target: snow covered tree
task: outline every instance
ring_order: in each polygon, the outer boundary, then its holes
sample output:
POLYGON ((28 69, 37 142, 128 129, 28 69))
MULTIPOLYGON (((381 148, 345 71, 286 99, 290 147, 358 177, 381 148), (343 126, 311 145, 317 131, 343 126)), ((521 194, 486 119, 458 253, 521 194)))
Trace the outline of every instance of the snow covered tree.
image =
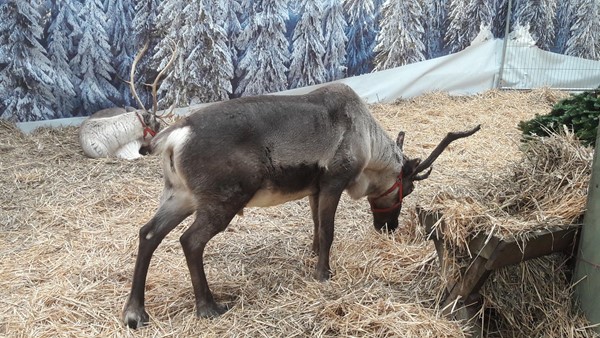
POLYGON ((285 34, 286 30, 286 21, 288 17, 288 9, 286 0, 255 0, 252 9, 252 13, 244 25, 244 29, 239 37, 238 44, 243 50, 236 74, 240 79, 236 91, 236 95, 255 95, 280 91, 287 89, 288 84, 286 74, 288 70, 289 55, 288 42, 285 34))
POLYGON ((346 33, 348 39, 347 50, 347 76, 353 76, 368 73, 373 69, 373 51, 375 44, 376 35, 374 5, 373 0, 345 0, 344 7, 348 24, 348 29, 346 33))
POLYGON ((224 16, 222 19, 225 25, 223 27, 226 33, 227 39, 227 44, 229 48, 234 65, 237 65, 238 59, 238 55, 239 51, 236 47, 236 42, 239 35, 242 30, 240 21, 239 16, 242 10, 242 6, 238 0, 229 0, 223 3, 226 4, 224 16))
POLYGON ((323 60, 324 65, 326 70, 325 81, 329 82, 343 78, 346 70, 346 50, 347 38, 345 34, 347 27, 347 23, 344 16, 342 4, 340 0, 326 0, 324 6, 323 20, 324 24, 323 30, 324 34, 324 42, 325 54, 323 60))
MULTIPOLYGON (((160 33, 158 27, 161 26, 157 21, 157 16, 159 4, 166 1, 154 0, 135 0, 134 12, 132 26, 133 43, 134 49, 133 54, 137 54, 147 42, 149 46, 148 51, 153 51, 159 40, 160 33)), ((136 67, 135 76, 136 90, 145 107, 149 107, 151 103, 151 99, 150 90, 147 86, 143 86, 144 83, 151 83, 157 74, 155 65, 152 64, 152 53, 146 52, 139 62, 136 67)), ((133 102, 132 96, 128 96, 128 100, 133 102)), ((184 7, 180 6, 180 11, 184 7)), ((162 35, 167 35, 163 31, 162 35)))
MULTIPOLYGON (((132 24, 133 36, 134 43, 136 50, 141 49, 142 47, 147 41, 151 41, 150 46, 150 50, 154 45, 151 40, 156 40, 160 34, 157 22, 157 17, 160 5, 168 1, 154 0, 135 0, 134 12, 132 24)), ((178 7, 183 8, 183 3, 178 7)), ((177 13, 173 13, 175 16, 177 13)))
POLYGON ((419 2, 388 0, 384 5, 382 13, 381 29, 377 37, 377 44, 375 48, 375 71, 379 71, 412 63, 425 60, 425 45, 423 44, 424 30, 421 21, 423 17, 423 12, 419 2))
POLYGON ((100 0, 87 0, 80 13, 82 31, 78 46, 77 55, 71 60, 70 64, 74 72, 82 80, 78 85, 83 104, 84 115, 91 114, 98 110, 109 107, 114 105, 112 101, 119 96, 119 92, 111 83, 115 71, 111 64, 112 55, 104 25, 106 24, 107 20, 100 0))
MULTIPOLYGON (((223 25, 223 20, 217 20, 211 15, 212 11, 208 4, 213 2, 205 0, 196 0, 196 3, 205 9, 196 12, 190 4, 192 16, 186 16, 186 26, 190 28, 189 38, 196 37, 198 42, 188 57, 188 67, 193 70, 195 65, 197 65, 198 74, 189 74, 200 89, 199 102, 209 102, 227 99, 232 92, 231 79, 232 81, 234 71, 232 59, 229 47, 227 43, 227 33, 223 25), (206 22, 205 27, 197 27, 199 22, 203 22, 204 19, 206 22)), ((219 2, 222 6, 225 2, 219 2)))
POLYGON ((13 121, 29 121, 53 118, 52 103, 55 99, 51 89, 55 84, 56 74, 47 56, 47 52, 40 42, 43 32, 41 15, 37 9, 40 3, 36 1, 9 0, 0 5, 0 117, 13 121))
POLYGON ((553 47, 555 38, 555 23, 554 16, 556 12, 557 0, 540 0, 536 1, 521 0, 516 1, 515 14, 515 18, 513 21, 513 28, 517 25, 529 25, 530 29, 530 32, 538 47, 542 49, 549 50, 553 47))
POLYGON ((52 87, 52 91, 55 97, 53 107, 57 117, 69 117, 75 114, 75 110, 81 103, 75 92, 75 84, 79 83, 79 80, 73 72, 69 64, 69 62, 76 53, 76 48, 73 33, 81 30, 80 25, 81 21, 78 15, 81 9, 81 3, 76 1, 56 0, 55 7, 55 18, 49 27, 48 32, 48 46, 49 58, 56 73, 56 84, 52 87))
POLYGON ((132 0, 106 0, 106 12, 109 19, 107 25, 107 33, 113 57, 112 63, 116 71, 115 76, 112 82, 116 87, 120 93, 117 104, 120 106, 125 105, 132 105, 132 99, 128 83, 124 82, 129 79, 129 72, 135 52, 134 49, 134 42, 132 34, 132 25, 134 14, 134 4, 132 0))
POLYGON ((470 42, 465 36, 469 22, 466 16, 466 0, 449 0, 448 29, 445 34, 446 48, 448 48, 450 53, 459 51, 465 48, 470 42))
MULTIPOLYGON (((497 0, 496 2, 492 24, 491 29, 492 27, 492 32, 494 37, 499 38, 503 38, 506 33, 506 21, 508 13, 508 0, 497 0)), ((514 11, 514 2, 513 0, 512 10, 514 11)))
POLYGON ((323 62, 323 58, 325 54, 323 31, 323 9, 322 5, 319 1, 307 0, 302 0, 302 15, 295 28, 293 36, 291 61, 289 69, 289 78, 290 88, 303 87, 325 82, 326 71, 323 62))
POLYGON ((425 54, 427 59, 435 58, 444 55, 444 50, 443 33, 446 29, 447 11, 447 0, 425 0, 423 8, 425 14, 423 18, 424 40, 426 50, 425 54))
POLYGON ((559 53, 564 53, 566 49, 567 42, 571 36, 571 27, 573 23, 573 3, 570 1, 560 1, 557 6, 557 27, 555 47, 553 51, 559 53))
POLYGON ((446 44, 451 53, 457 52, 469 46, 471 42, 478 34, 480 30, 481 24, 490 25, 494 20, 495 8, 491 2, 487 0, 450 0, 449 26, 445 36, 446 44))
POLYGON ((163 109, 172 104, 179 106, 185 106, 203 102, 208 102, 227 99, 231 89, 231 80, 233 76, 233 66, 226 40, 226 33, 223 27, 217 25, 212 14, 218 15, 219 11, 206 0, 194 0, 186 3, 176 0, 166 0, 159 8, 159 15, 157 19, 158 26, 167 34, 158 42, 154 59, 161 69, 165 67, 173 52, 173 44, 178 44, 176 60, 160 87, 160 92, 165 94, 159 102, 163 109), (174 10, 180 5, 184 5, 183 10, 174 10))
POLYGON ((565 54, 593 60, 600 60, 600 3, 596 0, 575 0, 573 8, 573 16, 574 22, 571 28, 571 36, 567 42, 566 47, 565 54))
MULTIPOLYGON (((240 18, 243 14, 243 7, 239 0, 227 0, 225 1, 219 2, 222 13, 220 18, 216 19, 217 22, 222 22, 226 37, 226 44, 228 48, 231 61, 234 70, 234 74, 238 66, 240 54, 239 48, 238 48, 236 43, 242 30, 240 18)), ((237 77, 232 77, 231 82, 232 86, 232 90, 237 87, 238 80, 237 77)))

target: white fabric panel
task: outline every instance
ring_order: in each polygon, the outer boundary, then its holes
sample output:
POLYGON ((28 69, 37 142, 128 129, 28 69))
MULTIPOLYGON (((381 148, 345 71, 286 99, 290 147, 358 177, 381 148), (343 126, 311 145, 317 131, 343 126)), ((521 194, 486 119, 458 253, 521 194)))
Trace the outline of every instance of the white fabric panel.
MULTIPOLYGON (((493 88, 495 77, 498 72, 501 56, 502 40, 490 40, 477 45, 468 47, 460 52, 425 61, 383 71, 343 79, 335 82, 345 83, 350 86, 364 99, 369 103, 386 102, 392 102, 400 98, 408 98, 420 95, 427 92, 438 91, 447 92, 453 95, 464 95, 478 93, 493 88)), ((312 86, 283 91, 275 94, 303 94, 323 85, 312 86)))

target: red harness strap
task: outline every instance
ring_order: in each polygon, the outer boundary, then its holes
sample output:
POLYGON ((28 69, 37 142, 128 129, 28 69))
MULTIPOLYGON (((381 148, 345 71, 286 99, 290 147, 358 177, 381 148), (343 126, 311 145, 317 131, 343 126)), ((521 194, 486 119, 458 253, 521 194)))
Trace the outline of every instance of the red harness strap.
POLYGON ((394 184, 390 188, 380 195, 372 200, 374 201, 378 199, 388 195, 398 189, 398 201, 390 207, 386 208, 375 208, 371 202, 371 211, 374 213, 383 213, 390 212, 395 210, 401 206, 403 197, 402 192, 402 172, 400 172, 394 184))
POLYGON ((143 130, 143 136, 144 140, 146 138, 148 134, 152 137, 156 136, 156 132, 149 127, 149 126, 145 124, 141 116, 136 112, 136 116, 137 116, 144 129, 143 130))

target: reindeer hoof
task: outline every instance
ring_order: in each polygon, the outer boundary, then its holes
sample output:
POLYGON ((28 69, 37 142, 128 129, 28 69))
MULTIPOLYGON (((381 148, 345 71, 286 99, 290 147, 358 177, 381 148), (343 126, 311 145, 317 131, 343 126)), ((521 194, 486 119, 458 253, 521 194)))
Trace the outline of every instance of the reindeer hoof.
POLYGON ((202 318, 216 318, 225 313, 225 312, 229 309, 225 306, 214 302, 210 304, 197 305, 197 317, 202 318))
POLYGON ((327 269, 321 271, 319 270, 315 270, 313 277, 317 280, 321 282, 324 282, 330 279, 331 275, 331 272, 327 269))
POLYGON ((123 316, 124 324, 130 328, 135 329, 139 328, 143 326, 149 322, 149 316, 147 312, 142 308, 134 310, 134 309, 126 309, 123 316))

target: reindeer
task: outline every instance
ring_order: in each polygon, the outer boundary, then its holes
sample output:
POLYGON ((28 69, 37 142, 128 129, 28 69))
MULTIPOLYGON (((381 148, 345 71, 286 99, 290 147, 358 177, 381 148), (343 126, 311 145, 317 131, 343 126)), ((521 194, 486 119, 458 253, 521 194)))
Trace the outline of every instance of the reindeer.
POLYGON ((145 109, 135 89, 134 76, 136 66, 148 47, 147 42, 142 49, 135 57, 131 67, 129 84, 132 94, 141 108, 137 109, 130 107, 122 108, 118 107, 105 109, 96 112, 83 122, 79 130, 79 140, 85 154, 91 158, 110 157, 116 157, 131 160, 138 158, 147 153, 150 145, 150 141, 160 129, 160 120, 167 116, 157 115, 157 85, 161 78, 174 60, 175 52, 165 67, 160 71, 152 84, 153 108, 152 113, 145 109))
POLYGON ((165 184, 159 207, 152 219, 140 229, 138 253, 134 269, 131 291, 123 311, 124 324, 136 329, 149 321, 144 304, 144 290, 149 265, 153 253, 165 236, 186 218, 195 212, 195 220, 180 238, 193 285, 197 317, 217 317, 227 310, 215 301, 208 285, 203 266, 203 252, 210 239, 226 228, 234 216, 247 207, 269 207, 308 196, 314 225, 312 249, 319 257, 313 276, 321 282, 331 277, 329 258, 334 232, 334 217, 341 195, 345 190, 354 200, 367 196, 373 215, 373 225, 377 231, 397 229, 403 199, 413 191, 415 181, 423 180, 430 175, 433 162, 452 141, 474 134, 480 126, 468 131, 448 134, 424 161, 407 158, 402 149, 405 134, 401 131, 395 141, 388 136, 356 93, 350 87, 340 84, 332 84, 300 96, 262 96, 241 98, 215 104, 196 111, 167 128, 151 141, 152 152, 161 153, 165 184))

